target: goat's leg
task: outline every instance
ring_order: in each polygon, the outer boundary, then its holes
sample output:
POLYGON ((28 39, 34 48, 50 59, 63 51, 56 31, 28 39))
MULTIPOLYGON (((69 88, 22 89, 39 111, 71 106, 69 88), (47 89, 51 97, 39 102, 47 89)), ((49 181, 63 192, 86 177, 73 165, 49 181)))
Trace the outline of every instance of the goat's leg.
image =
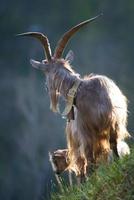
POLYGON ((79 157, 76 162, 77 167, 79 172, 77 175, 76 173, 77 183, 79 185, 84 182, 85 182, 86 178, 86 176, 85 171, 86 173, 85 168, 85 159, 80 157, 79 157))
POLYGON ((62 181, 61 177, 57 174, 55 172, 55 177, 59 187, 62 192, 63 192, 63 188, 62 181))
POLYGON ((124 140, 124 139, 128 137, 128 138, 131 137, 129 133, 128 133, 126 129, 125 124, 122 124, 118 123, 115 129, 116 130, 113 130, 110 134, 110 138, 112 145, 111 145, 115 155, 119 158, 126 155, 130 154, 130 150, 128 145, 127 144, 124 140))
POLYGON ((117 133, 113 130, 111 130, 110 133, 110 147, 113 151, 114 155, 117 157, 119 157, 117 149, 117 133))
POLYGON ((72 186, 73 184, 72 177, 72 173, 69 171, 68 173, 69 185, 72 186))
POLYGON ((77 184, 79 185, 85 182, 86 180, 86 178, 84 174, 82 173, 76 176, 77 180, 77 184))

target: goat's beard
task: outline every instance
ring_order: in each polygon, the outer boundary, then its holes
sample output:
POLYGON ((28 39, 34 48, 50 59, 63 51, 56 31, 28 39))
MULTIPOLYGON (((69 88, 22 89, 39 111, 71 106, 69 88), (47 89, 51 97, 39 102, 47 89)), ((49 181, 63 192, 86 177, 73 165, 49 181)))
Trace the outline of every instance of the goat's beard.
POLYGON ((76 78, 76 76, 73 77, 73 81, 72 80, 72 76, 70 74, 71 72, 66 69, 62 68, 58 68, 58 70, 56 69, 52 69, 54 70, 50 72, 47 77, 47 80, 46 80, 49 92, 50 100, 50 108, 53 112, 57 112, 60 113, 59 104, 59 98, 62 97, 66 101, 67 92, 70 87, 71 84, 72 86, 72 83, 76 78))
POLYGON ((49 93, 50 97, 50 109, 54 112, 59 112, 59 105, 58 101, 60 94, 57 90, 52 89, 49 93))
POLYGON ((62 86, 63 80, 59 80, 56 76, 56 74, 52 74, 54 75, 50 75, 47 80, 48 90, 49 90, 50 102, 50 109, 54 112, 58 112, 58 113, 60 112, 59 105, 59 97, 61 96, 60 91, 62 86))

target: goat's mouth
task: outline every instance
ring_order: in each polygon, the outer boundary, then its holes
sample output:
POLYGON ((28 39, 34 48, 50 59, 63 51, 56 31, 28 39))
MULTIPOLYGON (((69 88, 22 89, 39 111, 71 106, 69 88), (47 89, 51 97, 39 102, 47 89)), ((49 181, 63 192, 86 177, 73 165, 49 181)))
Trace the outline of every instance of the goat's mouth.
POLYGON ((60 175, 61 173, 62 172, 56 171, 55 170, 55 174, 60 175))

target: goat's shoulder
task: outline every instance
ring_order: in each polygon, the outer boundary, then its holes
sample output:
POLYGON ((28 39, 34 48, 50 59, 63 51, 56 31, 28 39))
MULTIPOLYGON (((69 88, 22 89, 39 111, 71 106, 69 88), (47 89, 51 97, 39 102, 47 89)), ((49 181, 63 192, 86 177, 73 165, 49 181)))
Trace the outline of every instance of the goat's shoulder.
POLYGON ((104 75, 92 74, 88 74, 90 75, 84 76, 83 80, 83 84, 86 85, 83 87, 88 86, 90 89, 90 87, 92 88, 96 87, 94 88, 98 87, 97 88, 99 87, 104 88, 108 88, 106 89, 111 88, 117 88, 117 86, 115 82, 111 79, 104 75))

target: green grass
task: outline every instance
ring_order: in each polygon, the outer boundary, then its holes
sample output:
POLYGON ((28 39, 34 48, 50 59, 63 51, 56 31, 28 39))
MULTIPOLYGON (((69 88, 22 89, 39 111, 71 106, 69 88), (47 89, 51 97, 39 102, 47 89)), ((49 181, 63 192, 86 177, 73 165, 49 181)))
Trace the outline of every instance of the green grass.
POLYGON ((76 185, 71 188, 65 184, 63 184, 63 191, 58 193, 52 193, 51 195, 51 199, 54 200, 134 200, 134 147, 130 155, 124 158, 114 162, 112 164, 106 165, 101 165, 96 172, 89 179, 86 183, 78 187, 77 185, 76 185))

